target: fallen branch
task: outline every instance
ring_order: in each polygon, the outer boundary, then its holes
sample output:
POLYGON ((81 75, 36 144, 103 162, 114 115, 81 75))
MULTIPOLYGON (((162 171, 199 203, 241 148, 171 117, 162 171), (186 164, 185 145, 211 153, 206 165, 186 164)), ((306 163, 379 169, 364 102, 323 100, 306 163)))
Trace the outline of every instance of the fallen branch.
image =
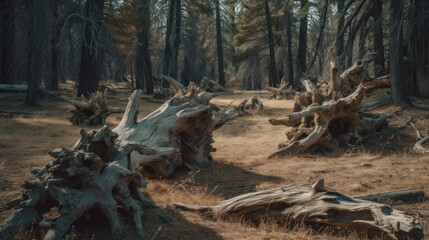
POLYGON ((426 200, 425 192, 421 189, 400 189, 402 190, 398 190, 386 192, 367 195, 359 196, 354 196, 354 198, 370 201, 377 202, 388 200, 395 202, 408 203, 413 203, 420 202, 426 200))

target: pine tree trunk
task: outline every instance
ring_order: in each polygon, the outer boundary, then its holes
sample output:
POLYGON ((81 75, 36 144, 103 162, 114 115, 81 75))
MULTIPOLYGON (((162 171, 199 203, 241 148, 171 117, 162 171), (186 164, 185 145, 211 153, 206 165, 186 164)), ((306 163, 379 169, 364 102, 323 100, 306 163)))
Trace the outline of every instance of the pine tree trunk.
POLYGON ((223 53, 222 29, 221 26, 221 18, 219 2, 221 0, 215 0, 216 20, 216 31, 217 51, 218 63, 219 79, 219 83, 221 86, 225 86, 224 64, 223 53))
MULTIPOLYGON (((337 5, 338 14, 342 17, 339 20, 337 30, 338 33, 343 29, 344 25, 344 17, 343 12, 345 8, 345 0, 338 0, 337 5)), ((338 38, 336 53, 337 56, 342 56, 342 55, 344 51, 344 37, 343 35, 338 38)))
POLYGON ((411 15, 414 20, 410 28, 409 41, 408 40, 409 46, 408 45, 409 52, 408 56, 410 69, 410 90, 413 95, 421 97, 429 97, 429 18, 428 14, 429 10, 429 1, 425 0, 412 0, 412 11, 411 15))
POLYGON ((403 4, 403 0, 390 0, 391 5, 390 32, 389 50, 390 54, 390 66, 391 84, 393 103, 396 105, 401 105, 408 104, 410 102, 405 80, 405 74, 403 56, 403 52, 402 25, 401 21, 403 4))
POLYGON ((12 83, 11 75, 12 57, 12 53, 11 53, 14 36, 15 29, 14 24, 14 0, 5 0, 1 2, 0 13, 0 35, 1 33, 0 40, 0 83, 8 84, 12 83))
POLYGON ((269 6, 268 1, 265 1, 265 9, 266 17, 268 32, 269 45, 270 55, 270 86, 276 87, 279 83, 279 79, 276 61, 274 46, 274 39, 273 35, 271 19, 271 15, 269 6))
MULTIPOLYGON (((79 84, 77 95, 78 96, 84 95, 85 97, 89 98, 90 94, 96 92, 98 89, 98 85, 100 78, 100 66, 99 66, 97 53, 95 49, 91 49, 83 43, 82 48, 81 63, 79 76, 78 80, 79 84)), ((92 16, 92 17, 96 24, 100 27, 99 22, 104 20, 103 19, 104 0, 86 0, 85 7, 85 12, 87 16, 92 16)), ((96 44, 92 46, 98 49, 98 39, 92 39, 97 37, 97 35, 94 35, 91 31, 90 23, 88 23, 83 27, 85 28, 84 35, 85 40, 86 44, 96 44)))
MULTIPOLYGON (((170 0, 169 15, 168 13, 167 19, 166 32, 165 41, 165 45, 163 57, 163 74, 165 75, 169 75, 170 73, 170 69, 172 54, 172 48, 171 44, 172 40, 171 41, 172 34, 173 24, 175 17, 174 17, 176 1, 174 0, 170 0)), ((163 82, 163 87, 168 87, 168 83, 167 82, 163 82)))
MULTIPOLYGON (((300 80, 303 75, 306 71, 306 62, 307 42, 307 34, 308 16, 306 12, 305 16, 300 19, 299 40, 299 44, 297 60, 297 66, 296 83, 299 83, 300 80)), ((308 2, 307 0, 301 0, 301 8, 304 8, 308 2)))
POLYGON ((291 29, 292 21, 292 17, 290 12, 286 10, 285 9, 284 15, 285 13, 286 21, 286 29, 287 49, 287 67, 286 69, 287 75, 289 79, 288 81, 290 86, 295 86, 294 81, 293 59, 292 50, 292 27, 291 29))
POLYGON ((42 76, 42 69, 46 66, 47 60, 46 58, 47 44, 49 40, 48 37, 48 30, 46 14, 44 10, 46 9, 46 0, 35 0, 31 2, 31 19, 32 23, 31 30, 31 37, 30 60, 30 72, 28 82, 28 87, 26 99, 26 105, 32 106, 36 106, 39 104, 38 100, 39 100, 38 92, 39 86, 42 76))
POLYGON ((176 0, 174 17, 175 17, 173 44, 172 53, 169 76, 175 79, 177 79, 178 73, 178 60, 179 50, 181 42, 181 25, 182 21, 181 16, 181 0, 176 0))
POLYGON ((137 79, 136 84, 138 89, 144 89, 146 86, 146 94, 153 94, 152 66, 151 65, 149 48, 149 44, 150 12, 150 0, 142 0, 143 10, 142 14, 144 17, 143 25, 141 30, 139 33, 138 38, 139 42, 137 52, 138 53, 136 63, 137 61, 137 79))
POLYGON ((383 39, 382 18, 382 9, 383 1, 381 0, 375 0, 373 3, 373 7, 374 33, 374 48, 376 52, 376 56, 374 64, 375 72, 375 77, 377 77, 381 76, 385 74, 384 59, 384 50, 383 39))

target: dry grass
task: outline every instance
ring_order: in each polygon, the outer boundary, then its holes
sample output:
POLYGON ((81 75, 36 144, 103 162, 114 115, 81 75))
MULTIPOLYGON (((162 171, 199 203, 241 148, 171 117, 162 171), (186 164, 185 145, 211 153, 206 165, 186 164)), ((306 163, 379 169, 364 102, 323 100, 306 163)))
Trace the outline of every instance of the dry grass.
MULTIPOLYGON (((292 110, 293 101, 278 101, 267 99, 269 94, 262 92, 241 93, 215 97, 213 102, 224 106, 234 99, 257 96, 263 100, 266 110, 264 114, 243 117, 230 122, 214 133, 214 146, 218 151, 212 154, 215 160, 212 165, 197 172, 190 172, 184 169, 179 170, 169 179, 150 179, 146 191, 158 207, 147 210, 143 222, 147 239, 363 239, 366 235, 326 228, 311 228, 298 224, 280 224, 268 220, 258 225, 234 218, 213 218, 195 213, 176 210, 171 205, 175 202, 203 205, 214 204, 224 199, 248 192, 276 187, 287 184, 324 178, 328 188, 350 195, 359 195, 405 188, 420 187, 429 193, 429 156, 416 155, 411 152, 412 145, 417 140, 411 127, 408 126, 392 135, 378 137, 366 142, 344 147, 333 153, 313 154, 267 159, 268 155, 277 149, 277 145, 287 140, 283 133, 288 129, 281 126, 273 126, 268 123, 268 118, 283 116, 292 110)), ((32 178, 29 170, 33 167, 42 166, 51 160, 47 152, 57 147, 71 147, 79 137, 80 127, 73 126, 66 119, 69 106, 64 103, 53 101, 42 101, 40 108, 31 108, 23 106, 25 95, 0 93, 0 205, 19 195, 21 183, 32 178)), ((398 112, 390 121, 392 127, 401 126, 411 115, 423 133, 427 133, 429 122, 429 100, 415 100, 416 107, 398 112)), ((109 228, 106 222, 90 228, 76 226, 65 239, 105 239, 109 237, 109 228)), ((426 233, 429 229, 429 202, 423 202, 418 204, 393 206, 420 218, 426 233)), ((129 93, 118 91, 118 95, 110 95, 109 100, 112 106, 125 106, 129 93)), ((157 108, 161 104, 150 102, 145 97, 140 107, 140 119, 157 108)), ((39 239, 43 234, 37 228, 20 232, 16 239, 39 239)), ((126 226, 124 239, 135 239, 135 231, 130 218, 124 215, 126 226)), ((119 123, 121 115, 115 114, 108 117, 107 124, 112 127, 119 123)), ((69 96, 73 94, 72 82, 62 86, 61 93, 69 96)), ((13 211, 7 211, 0 214, 0 221, 6 219, 13 211)), ((391 112, 399 110, 394 107, 386 107, 379 112, 391 112)))

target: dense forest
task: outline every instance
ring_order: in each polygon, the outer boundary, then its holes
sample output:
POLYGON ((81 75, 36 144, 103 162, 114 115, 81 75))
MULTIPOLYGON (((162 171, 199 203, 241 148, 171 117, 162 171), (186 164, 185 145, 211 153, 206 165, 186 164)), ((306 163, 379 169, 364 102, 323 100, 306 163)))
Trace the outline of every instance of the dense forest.
POLYGON ((99 89, 99 85, 108 80, 131 82, 133 87, 145 90, 149 95, 154 93, 152 74, 170 76, 186 86, 192 81, 198 84, 204 76, 219 82, 223 86, 231 79, 238 77, 242 90, 261 89, 267 86, 278 86, 283 79, 297 90, 302 89, 301 79, 305 77, 314 81, 327 81, 330 61, 337 57, 340 69, 346 69, 359 59, 365 63, 372 78, 390 74, 392 78, 392 94, 395 104, 409 104, 409 95, 424 97, 429 97, 428 65, 429 61, 428 13, 429 3, 423 0, 393 0, 389 1, 347 0, 303 0, 299 1, 253 0, 164 0, 160 1, 140 0, 109 1, 97 0, 82 0, 66 1, 46 0, 24 1, 4 0, 1 4, 0 26, 1 30, 0 51, 1 67, 0 82, 4 84, 28 84, 27 105, 37 105, 37 89, 39 85, 51 90, 58 89, 58 83, 67 79, 76 81, 77 95, 88 96, 99 89))

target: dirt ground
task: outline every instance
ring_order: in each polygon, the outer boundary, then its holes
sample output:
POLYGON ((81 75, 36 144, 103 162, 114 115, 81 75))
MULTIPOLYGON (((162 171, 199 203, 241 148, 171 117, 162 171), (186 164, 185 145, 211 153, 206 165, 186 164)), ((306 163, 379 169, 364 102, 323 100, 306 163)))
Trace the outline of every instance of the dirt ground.
MULTIPOLYGON (((346 146, 332 153, 307 154, 266 159, 268 155, 277 149, 278 144, 286 141, 285 133, 287 128, 283 126, 271 126, 267 120, 272 117, 281 117, 292 111, 293 100, 278 101, 269 99, 269 93, 254 91, 252 92, 237 92, 219 96, 211 101, 216 104, 225 105, 234 99, 257 96, 262 100, 266 109, 263 114, 242 117, 226 124, 214 133, 214 146, 218 151, 213 153, 214 161, 210 166, 197 172, 190 172, 184 169, 178 170, 170 179, 149 179, 145 191, 159 208, 146 210, 143 228, 147 239, 348 239, 359 239, 363 236, 348 232, 333 233, 330 229, 317 230, 301 226, 291 227, 268 223, 255 226, 240 219, 214 219, 195 213, 177 210, 172 207, 172 203, 179 202, 190 204, 207 205, 248 192, 266 189, 303 181, 315 181, 323 177, 327 188, 349 195, 361 195, 406 188, 421 188, 429 195, 429 155, 420 155, 413 153, 412 148, 417 139, 412 127, 408 125, 404 128, 354 145, 346 146)), ((30 171, 33 167, 40 167, 52 160, 48 152, 60 146, 71 147, 80 137, 79 130, 83 127, 73 126, 67 119, 67 110, 72 107, 66 103, 52 100, 42 100, 40 108, 24 107, 25 93, 0 93, 0 206, 19 195, 21 183, 32 178, 30 171)), ((413 99, 414 107, 403 109, 391 105, 375 111, 384 113, 395 112, 389 120, 390 128, 395 129, 403 125, 411 116, 423 135, 429 134, 429 99, 413 99)), ((65 239, 109 239, 109 226, 104 222, 99 222, 87 227, 75 226, 65 239)), ((429 231, 429 201, 417 204, 394 204, 394 208, 401 209, 418 218, 423 226, 426 235, 429 231)), ((161 101, 156 101, 145 96, 140 106, 139 120, 143 118, 161 105, 161 101)), ((118 90, 116 94, 108 95, 111 106, 126 106, 130 91, 118 90)), ((130 218, 124 215, 125 228, 124 239, 136 239, 134 227, 130 218)), ((16 239, 38 239, 38 229, 23 231, 17 235, 16 239)), ((58 93, 72 97, 74 92, 73 83, 63 83, 58 93)), ((122 114, 113 114, 107 120, 107 124, 112 128, 118 124, 122 114)), ((12 214, 12 210, 0 213, 0 221, 4 220, 12 214)))

